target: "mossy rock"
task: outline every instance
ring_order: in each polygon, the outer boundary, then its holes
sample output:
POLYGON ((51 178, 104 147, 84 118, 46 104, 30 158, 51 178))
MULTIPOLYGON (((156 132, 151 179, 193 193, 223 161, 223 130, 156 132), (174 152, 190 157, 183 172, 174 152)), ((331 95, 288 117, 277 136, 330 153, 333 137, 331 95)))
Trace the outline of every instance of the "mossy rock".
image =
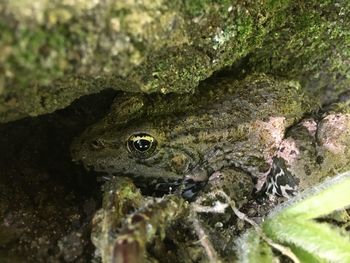
POLYGON ((0 122, 5 122, 29 116, 44 114, 65 107, 78 97, 110 88, 118 90, 167 93, 172 92, 191 92, 200 82, 216 72, 229 67, 246 58, 245 63, 238 65, 243 72, 258 71, 298 80, 306 87, 322 97, 326 90, 331 90, 325 95, 332 99, 349 85, 349 32, 350 24, 348 16, 350 5, 347 1, 336 3, 327 0, 302 2, 268 0, 255 2, 247 1, 180 1, 149 0, 142 3, 135 1, 106 1, 102 3, 85 1, 70 2, 40 0, 35 2, 21 1, 8 1, 0 4, 0 46, 2 54, 0 60, 0 122))

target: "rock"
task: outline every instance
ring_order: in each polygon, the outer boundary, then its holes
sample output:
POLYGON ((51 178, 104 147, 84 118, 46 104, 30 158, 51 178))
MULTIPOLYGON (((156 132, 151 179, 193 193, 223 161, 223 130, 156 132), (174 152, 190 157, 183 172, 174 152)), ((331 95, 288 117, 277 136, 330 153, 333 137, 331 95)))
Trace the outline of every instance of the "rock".
POLYGON ((285 1, 223 1, 219 4, 208 1, 145 1, 141 3, 134 1, 64 1, 51 1, 41 0, 21 2, 6 1, 0 4, 0 45, 1 49, 0 68, 0 122, 6 122, 29 116, 37 116, 65 107, 78 97, 110 88, 121 90, 149 92, 190 92, 203 80, 220 70, 233 64, 241 71, 262 71, 302 80, 306 86, 322 93, 330 86, 331 95, 345 89, 348 83, 349 39, 349 4, 345 1, 334 3, 323 0, 304 3, 285 1), (245 56, 247 61, 239 63, 245 56))

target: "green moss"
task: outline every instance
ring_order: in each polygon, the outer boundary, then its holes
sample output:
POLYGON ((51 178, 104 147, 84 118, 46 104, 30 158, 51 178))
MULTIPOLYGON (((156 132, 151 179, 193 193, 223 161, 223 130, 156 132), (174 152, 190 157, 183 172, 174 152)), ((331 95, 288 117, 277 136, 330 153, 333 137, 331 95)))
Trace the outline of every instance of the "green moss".
POLYGON ((7 47, 11 50, 5 65, 8 71, 13 73, 20 87, 24 87, 29 84, 42 85, 49 83, 51 79, 63 76, 64 73, 69 64, 67 60, 67 50, 69 50, 71 46, 66 35, 65 28, 57 28, 53 31, 48 31, 43 28, 30 29, 24 26, 17 30, 17 34, 13 36, 12 29, 1 22, 0 26, 3 37, 0 41, 0 46, 7 47))
POLYGON ((297 1, 287 10, 291 15, 285 17, 283 25, 275 28, 264 41, 262 49, 252 55, 249 63, 253 71, 260 71, 295 79, 301 80, 303 86, 310 90, 321 97, 325 94, 325 90, 333 90, 333 96, 344 90, 349 83, 349 68, 346 62, 350 57, 350 52, 348 48, 350 44, 350 19, 345 15, 350 9, 350 5, 344 2, 337 4, 331 1, 310 1, 302 4, 297 1))
POLYGON ((190 92, 197 86, 199 81, 207 76, 210 69, 210 64, 209 57, 201 51, 186 45, 181 48, 177 47, 165 48, 161 50, 157 53, 148 57, 146 61, 138 67, 136 74, 132 75, 131 78, 138 81, 139 85, 143 91, 148 93, 158 91, 165 93, 172 91, 185 92, 190 92), (142 76, 141 80, 138 76, 142 76), (189 64, 190 57, 191 59, 189 64))
POLYGON ((226 16, 230 7, 230 6, 234 4, 231 0, 197 0, 189 1, 183 0, 183 3, 185 11, 189 16, 194 17, 202 15, 209 12, 214 9, 215 10, 222 16, 226 16))

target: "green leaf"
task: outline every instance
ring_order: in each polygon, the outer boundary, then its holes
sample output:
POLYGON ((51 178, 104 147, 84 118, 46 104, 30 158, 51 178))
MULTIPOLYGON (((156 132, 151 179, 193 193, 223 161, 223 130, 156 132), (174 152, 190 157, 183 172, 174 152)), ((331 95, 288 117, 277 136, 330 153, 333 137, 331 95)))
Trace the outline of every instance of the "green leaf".
POLYGON ((240 258, 239 262, 248 263, 269 263, 273 262, 273 258, 274 258, 271 247, 266 244, 266 242, 265 242, 260 239, 258 234, 254 231, 249 231, 237 242, 238 244, 240 258))
POLYGON ((297 256, 300 261, 300 262, 315 263, 326 263, 327 261, 318 257, 317 255, 309 253, 303 249, 292 244, 290 244, 289 247, 291 248, 293 253, 297 256))
POLYGON ((292 244, 302 248, 306 251, 323 259, 335 262, 350 262, 350 241, 349 236, 344 235, 341 231, 326 224, 319 223, 309 220, 305 220, 289 218, 280 219, 276 220, 270 220, 264 223, 263 228, 267 235, 275 241, 292 244))
MULTIPOLYGON (((261 227, 264 234, 273 241, 291 249, 295 256, 302 262, 350 262, 350 235, 341 229, 327 224, 315 222, 313 219, 326 215, 343 208, 350 206, 350 171, 333 179, 302 194, 298 197, 283 205, 270 214, 261 227)), ((264 242, 260 240, 259 235, 256 231, 251 230, 237 243, 240 247, 241 262, 272 262, 273 256, 271 248, 267 249, 268 245, 264 242)))
MULTIPOLYGON (((298 200, 297 202, 273 215, 273 216, 278 217, 288 217, 302 219, 306 220, 315 218, 323 216, 328 214, 334 211, 345 207, 350 205, 350 172, 347 172, 333 179, 328 181, 320 186, 316 187, 316 194, 308 192, 304 193, 298 200)), ((315 190, 310 191, 315 193, 315 190)))

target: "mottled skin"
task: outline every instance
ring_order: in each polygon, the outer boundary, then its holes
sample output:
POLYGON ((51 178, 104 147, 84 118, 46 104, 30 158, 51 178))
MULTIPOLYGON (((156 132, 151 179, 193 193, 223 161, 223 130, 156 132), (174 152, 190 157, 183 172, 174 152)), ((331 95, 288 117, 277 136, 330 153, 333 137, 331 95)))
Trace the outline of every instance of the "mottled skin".
POLYGON ((327 178, 348 170, 350 163, 349 159, 350 153, 350 113, 342 113, 339 109, 334 112, 325 112, 319 116, 306 118, 299 123, 288 130, 285 137, 281 143, 277 152, 273 159, 273 164, 268 177, 268 182, 275 182, 268 187, 267 192, 277 195, 288 197, 294 195, 298 192, 318 184, 327 178), (277 184, 280 187, 272 187, 277 184))
MULTIPOLYGON (((135 183, 167 192, 177 187, 185 178, 186 184, 182 186, 185 196, 191 198, 196 191, 199 182, 206 182, 211 175, 222 175, 232 168, 243 172, 250 178, 257 178, 269 169, 269 162, 277 149, 279 140, 261 127, 274 117, 282 120, 280 127, 282 131, 299 119, 308 108, 304 103, 304 98, 298 87, 288 82, 274 79, 265 75, 253 75, 241 81, 226 79, 214 80, 200 86, 195 93, 186 95, 127 95, 116 99, 109 114, 98 123, 87 129, 72 145, 72 156, 75 161, 81 161, 85 167, 112 175, 124 175, 134 178, 135 183), (139 134, 145 134, 152 137, 156 142, 151 151, 138 155, 128 149, 128 139, 139 134)), ((248 194, 252 191, 252 183, 248 183, 245 177, 241 182, 234 180, 227 180, 222 176, 230 185, 239 183, 237 188, 248 194)))

